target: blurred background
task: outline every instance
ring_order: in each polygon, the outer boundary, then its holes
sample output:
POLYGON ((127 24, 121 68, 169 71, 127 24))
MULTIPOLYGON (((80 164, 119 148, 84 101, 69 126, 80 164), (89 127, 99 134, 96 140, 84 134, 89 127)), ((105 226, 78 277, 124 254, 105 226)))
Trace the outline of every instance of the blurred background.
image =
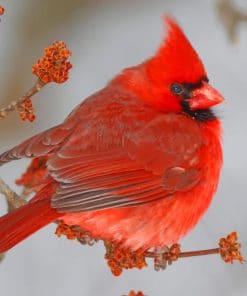
MULTIPOLYGON (((73 65, 69 81, 61 85, 50 84, 40 93, 33 100, 37 118, 33 123, 21 122, 17 113, 12 114, 4 120, 0 120, 0 153, 38 132, 60 123, 71 110, 75 106, 90 94, 101 88, 116 74, 123 68, 140 62, 154 53, 164 35, 162 14, 171 14, 176 18, 199 53, 206 66, 211 82, 227 98, 227 103, 216 109, 224 124, 224 167, 218 192, 209 210, 195 229, 182 242, 183 250, 203 249, 216 247, 218 238, 224 236, 233 230, 237 230, 243 246, 243 254, 247 259, 247 221, 246 217, 247 201, 246 177, 247 173, 247 122, 246 118, 247 106, 247 80, 246 76, 247 60, 247 25, 243 11, 247 11, 247 1, 236 0, 231 3, 239 9, 239 14, 227 9, 222 0, 151 0, 85 0, 77 1, 55 0, 51 1, 23 0, 3 0, 0 4, 6 8, 6 14, 1 18, 0 29, 0 106, 4 106, 9 102, 23 94, 34 83, 35 79, 31 72, 31 66, 42 54, 42 50, 55 40, 64 40, 72 51, 73 55, 71 60, 73 65)), ((91 247, 83 246, 76 242, 57 237, 53 234, 56 226, 50 225, 37 233, 10 251, 0 265, 0 295, 6 296, 53 295, 67 296, 71 295, 116 296, 127 294, 131 289, 143 291, 145 295, 153 296, 172 295, 208 295, 241 296, 247 295, 247 264, 225 265, 217 255, 196 258, 181 259, 166 270, 158 273, 153 270, 152 261, 146 269, 124 271, 120 278, 113 277, 104 259, 104 249, 101 244, 91 247)), ((26 159, 5 166, 0 168, 0 176, 13 188, 20 191, 14 184, 14 180, 21 175, 28 163, 26 159)), ((4 197, 0 201, 0 215, 4 214, 6 209, 4 197)))

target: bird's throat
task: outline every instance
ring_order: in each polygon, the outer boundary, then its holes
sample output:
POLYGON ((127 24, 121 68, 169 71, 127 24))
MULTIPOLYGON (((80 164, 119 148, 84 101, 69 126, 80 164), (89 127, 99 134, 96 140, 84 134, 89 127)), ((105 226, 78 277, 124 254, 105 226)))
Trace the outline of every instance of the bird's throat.
POLYGON ((182 109, 184 113, 185 113, 194 119, 199 121, 202 122, 206 122, 211 121, 217 118, 213 110, 209 109, 195 110, 191 110, 190 108, 187 100, 183 100, 181 103, 182 109))

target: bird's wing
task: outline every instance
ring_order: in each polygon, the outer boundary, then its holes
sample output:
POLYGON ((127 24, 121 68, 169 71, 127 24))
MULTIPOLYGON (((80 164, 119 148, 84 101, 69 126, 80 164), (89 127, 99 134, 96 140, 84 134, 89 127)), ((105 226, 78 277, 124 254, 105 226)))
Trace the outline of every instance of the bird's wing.
POLYGON ((61 146, 72 133, 77 123, 76 118, 69 118, 62 124, 54 127, 38 134, 28 139, 20 144, 9 150, 5 152, 0 155, 0 165, 1 165, 10 161, 26 157, 37 157, 48 154, 53 153, 58 150, 61 146))
POLYGON ((119 207, 128 207, 143 204, 167 197, 178 191, 187 191, 200 181, 200 170, 196 156, 202 145, 201 133, 197 123, 183 115, 169 114, 161 114, 147 123, 143 128, 139 128, 134 131, 126 130, 121 133, 115 124, 113 129, 110 123, 101 122, 101 126, 78 127, 73 135, 48 163, 48 168, 53 178, 61 183, 52 199, 52 207, 63 212, 77 212, 119 207))

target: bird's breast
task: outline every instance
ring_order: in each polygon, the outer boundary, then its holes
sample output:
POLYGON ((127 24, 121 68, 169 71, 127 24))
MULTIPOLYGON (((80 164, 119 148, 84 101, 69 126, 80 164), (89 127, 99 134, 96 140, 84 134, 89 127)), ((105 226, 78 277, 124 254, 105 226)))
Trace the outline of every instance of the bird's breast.
POLYGON ((132 249, 145 248, 147 249, 154 246, 165 246, 176 242, 189 232, 198 222, 209 206, 217 188, 222 164, 222 154, 220 138, 221 130, 219 121, 217 121, 202 124, 201 129, 203 143, 195 156, 190 159, 191 167, 195 163, 199 164, 201 171, 201 179, 194 187, 187 191, 179 191, 168 197, 148 204, 135 207, 123 208, 116 208, 84 213, 67 214, 62 218, 64 222, 70 225, 78 225, 92 233, 93 236, 103 239, 115 240, 132 249))

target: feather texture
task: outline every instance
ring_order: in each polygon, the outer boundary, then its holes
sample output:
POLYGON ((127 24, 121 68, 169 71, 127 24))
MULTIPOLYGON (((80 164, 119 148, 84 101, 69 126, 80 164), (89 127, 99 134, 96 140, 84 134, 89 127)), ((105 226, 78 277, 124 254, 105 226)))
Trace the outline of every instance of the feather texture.
POLYGON ((23 157, 36 157, 48 155, 47 168, 49 175, 45 189, 40 191, 29 204, 12 213, 0 218, 0 252, 6 250, 51 221, 59 218, 69 225, 77 225, 99 238, 115 241, 133 249, 163 246, 176 242, 195 226, 208 207, 217 188, 222 162, 221 137, 221 126, 216 116, 207 116, 202 120, 194 114, 199 110, 204 114, 213 114, 210 109, 202 110, 204 106, 211 106, 222 101, 218 92, 216 98, 206 98, 211 94, 215 95, 216 91, 208 85, 207 75, 201 60, 178 25, 172 19, 167 19, 168 32, 165 40, 155 55, 140 65, 126 69, 118 75, 103 89, 88 98, 75 109, 62 124, 29 139, 19 145, 0 155, 0 164, 23 157), (172 91, 173 83, 194 87, 188 89, 186 96, 172 91), (190 112, 192 96, 194 106, 198 107, 190 112))
POLYGON ((41 228, 45 226, 58 218, 63 215, 50 207, 50 200, 47 198, 43 198, 53 194, 56 186, 56 183, 50 184, 41 190, 34 198, 35 202, 32 202, 25 205, 0 218, 0 254, 8 250, 41 228))

